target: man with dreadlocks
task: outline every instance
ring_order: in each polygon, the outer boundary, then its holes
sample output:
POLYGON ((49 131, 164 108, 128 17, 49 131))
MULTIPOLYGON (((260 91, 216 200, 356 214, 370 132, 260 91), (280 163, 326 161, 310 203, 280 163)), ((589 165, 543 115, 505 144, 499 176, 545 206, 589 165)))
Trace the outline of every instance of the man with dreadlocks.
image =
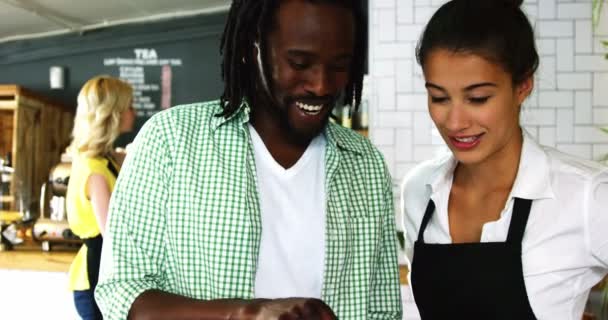
POLYGON ((176 107, 156 115, 145 124, 135 141, 118 180, 113 196, 96 297, 107 319, 402 319, 396 252, 396 237, 391 180, 381 155, 368 140, 350 130, 328 122, 332 108, 338 101, 357 107, 360 102, 367 36, 361 2, 352 0, 233 0, 222 40, 224 93, 219 101, 176 107))

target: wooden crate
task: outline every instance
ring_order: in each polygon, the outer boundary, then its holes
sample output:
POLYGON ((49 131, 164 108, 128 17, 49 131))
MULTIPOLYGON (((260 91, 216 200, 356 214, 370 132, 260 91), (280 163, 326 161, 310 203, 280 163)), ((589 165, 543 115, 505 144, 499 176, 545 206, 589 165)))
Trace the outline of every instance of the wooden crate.
POLYGON ((0 85, 0 157, 4 158, 10 151, 12 164, 14 171, 9 198, 3 199, 10 202, 11 210, 19 210, 23 204, 35 212, 39 207, 40 189, 43 183, 48 179, 51 168, 60 161, 60 156, 69 143, 73 120, 73 113, 71 108, 61 105, 31 91, 16 85, 0 85))

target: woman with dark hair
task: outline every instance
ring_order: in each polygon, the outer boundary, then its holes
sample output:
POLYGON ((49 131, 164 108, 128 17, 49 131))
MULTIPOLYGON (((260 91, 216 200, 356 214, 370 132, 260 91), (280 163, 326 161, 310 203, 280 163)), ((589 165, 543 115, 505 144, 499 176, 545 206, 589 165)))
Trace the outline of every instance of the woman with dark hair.
POLYGON ((532 91, 539 58, 536 52, 532 27, 521 9, 522 0, 454 0, 445 4, 432 16, 417 47, 417 57, 424 73, 430 115, 451 153, 426 162, 411 170, 403 182, 401 203, 406 233, 406 253, 410 263, 412 291, 422 319, 581 319, 590 288, 606 275, 608 268, 608 237, 604 234, 608 227, 608 171, 599 164, 575 158, 538 144, 520 127, 519 118, 522 104, 532 91))

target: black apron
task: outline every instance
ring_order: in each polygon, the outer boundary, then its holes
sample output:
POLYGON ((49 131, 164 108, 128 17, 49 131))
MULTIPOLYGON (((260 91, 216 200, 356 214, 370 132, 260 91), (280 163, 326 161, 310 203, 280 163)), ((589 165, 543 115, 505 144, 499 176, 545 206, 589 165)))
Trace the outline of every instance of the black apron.
POLYGON ((536 319, 529 302, 523 276, 521 254, 521 244, 530 211, 532 200, 515 198, 513 212, 506 242, 447 244, 428 244, 424 242, 424 232, 429 221, 435 210, 435 205, 431 199, 428 204, 414 249, 411 278, 413 294, 422 319, 477 319, 532 320, 536 319))
MULTIPOLYGON (((90 289, 93 290, 96 286, 98 282, 99 270, 100 267, 101 253, 103 242, 102 235, 100 234, 92 238, 83 238, 84 245, 87 247, 87 273, 90 289)), ((107 166, 111 173, 116 177, 118 176, 118 171, 109 157, 107 157, 108 162, 107 166)))

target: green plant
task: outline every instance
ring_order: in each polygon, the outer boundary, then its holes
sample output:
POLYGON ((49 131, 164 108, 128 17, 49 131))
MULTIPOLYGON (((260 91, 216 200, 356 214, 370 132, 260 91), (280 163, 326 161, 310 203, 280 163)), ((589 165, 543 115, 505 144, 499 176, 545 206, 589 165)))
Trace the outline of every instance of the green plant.
MULTIPOLYGON (((597 26, 601 15, 601 11, 603 7, 603 5, 606 0, 593 0, 592 6, 593 8, 593 13, 592 17, 594 30, 597 26)), ((604 304, 603 305, 603 309, 608 309, 608 287, 603 292, 604 299, 603 300, 604 304)), ((608 153, 600 160, 606 164, 608 164, 608 153)), ((605 41, 601 41, 604 47, 608 49, 608 41, 604 40, 605 41)), ((608 133, 608 127, 604 127, 605 128, 600 128, 603 132, 608 133)), ((608 61, 608 52, 604 56, 608 61)))
MULTIPOLYGON (((599 160, 603 163, 607 165, 608 165, 608 154, 606 154, 599 160)), ((602 127, 604 128, 600 128, 600 130, 608 134, 608 127, 602 127)), ((608 58, 608 54, 606 58, 607 60, 608 58)))
POLYGON ((401 250, 403 250, 405 249, 405 245, 404 232, 402 231, 397 231, 397 236, 399 244, 401 250))
POLYGON ((592 21, 594 29, 599 23, 601 15, 601 11, 604 4, 605 0, 593 0, 592 3, 592 21))
POLYGON ((607 285, 604 283, 602 290, 602 296, 601 298, 602 304, 600 313, 602 318, 605 318, 608 310, 608 285, 607 285))
MULTIPOLYGON (((603 6, 606 0, 592 0, 592 21, 593 29, 595 30, 599 23, 603 6)), ((608 313, 608 285, 604 282, 602 286, 601 301, 601 307, 600 316, 603 320, 608 313)), ((608 154, 603 157, 602 162, 608 165, 608 154)), ((604 127, 599 129, 608 134, 608 127, 604 127)), ((602 41, 603 46, 608 49, 608 41, 602 41)), ((608 52, 604 57, 608 60, 608 52)))
MULTIPOLYGON (((594 32, 599 24, 602 12, 604 5, 607 0, 592 0, 592 25, 594 32)), ((605 319, 608 314, 608 282, 605 278, 603 282, 600 286, 601 288, 601 303, 600 318, 605 319)), ((601 160, 606 164, 608 164, 608 153, 601 160)), ((608 41, 600 41, 607 50, 608 48, 608 41)), ((604 127, 599 129, 608 134, 608 127, 604 127)), ((608 60, 608 53, 603 56, 608 60)))

